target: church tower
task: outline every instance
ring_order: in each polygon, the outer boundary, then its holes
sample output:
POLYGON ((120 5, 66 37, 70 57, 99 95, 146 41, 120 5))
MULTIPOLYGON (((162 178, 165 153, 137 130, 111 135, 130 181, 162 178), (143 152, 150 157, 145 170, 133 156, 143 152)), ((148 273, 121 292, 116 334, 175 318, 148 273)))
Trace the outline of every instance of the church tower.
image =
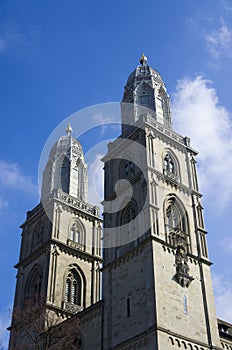
POLYGON ((100 245, 101 229, 101 220, 99 216, 99 208, 87 203, 87 166, 85 162, 81 144, 71 135, 72 129, 69 124, 64 135, 52 147, 44 172, 43 179, 41 201, 34 209, 28 212, 26 220, 22 226, 22 237, 19 261, 16 266, 18 272, 12 323, 11 327, 10 350, 22 350, 24 344, 29 344, 23 329, 23 324, 19 317, 28 305, 37 304, 52 311, 55 318, 58 322, 70 317, 99 301, 100 295, 100 266, 102 261, 100 245))
POLYGON ((209 349, 221 349, 218 332, 208 253, 201 201, 201 195, 198 186, 195 157, 198 153, 191 147, 189 138, 181 136, 173 130, 169 96, 160 74, 147 64, 147 58, 143 55, 138 66, 130 75, 127 81, 121 105, 122 115, 122 135, 108 145, 108 152, 103 160, 105 164, 104 235, 103 291, 104 307, 104 350, 117 349, 165 350, 184 349, 204 350, 209 349))

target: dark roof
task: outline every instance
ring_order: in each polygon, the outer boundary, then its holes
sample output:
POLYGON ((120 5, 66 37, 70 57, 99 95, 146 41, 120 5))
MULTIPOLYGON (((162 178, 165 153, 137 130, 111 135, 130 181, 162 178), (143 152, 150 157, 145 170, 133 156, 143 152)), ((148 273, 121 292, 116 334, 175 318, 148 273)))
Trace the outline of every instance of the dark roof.
POLYGON ((219 332, 220 337, 230 339, 232 340, 232 324, 229 323, 223 320, 219 319, 217 319, 219 332))

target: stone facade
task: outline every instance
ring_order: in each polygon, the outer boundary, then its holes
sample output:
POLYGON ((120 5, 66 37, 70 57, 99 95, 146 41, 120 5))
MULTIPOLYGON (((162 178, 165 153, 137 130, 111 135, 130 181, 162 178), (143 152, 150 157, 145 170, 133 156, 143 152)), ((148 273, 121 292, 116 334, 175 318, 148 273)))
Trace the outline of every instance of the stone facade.
MULTIPOLYGON (((44 173, 42 203, 28 213, 26 222, 22 226, 23 230, 16 288, 15 307, 23 309, 25 298, 33 298, 43 292, 45 305, 53 308, 60 323, 66 318, 79 318, 81 323, 82 339, 81 349, 92 350, 126 350, 139 349, 143 350, 190 349, 202 350, 211 349, 232 349, 232 326, 216 318, 214 299, 204 223, 196 170, 196 151, 191 147, 189 138, 181 136, 173 130, 169 98, 163 81, 159 73, 147 65, 146 57, 142 56, 141 63, 128 78, 122 102, 122 135, 108 145, 108 152, 104 157, 105 180, 103 258, 100 240, 101 236, 101 222, 97 208, 87 203, 87 168, 85 164, 81 145, 70 136, 70 125, 67 134, 54 145, 44 173), (57 174, 63 166, 63 179, 57 181, 57 174), (100 276, 102 270, 102 285, 100 276)), ((13 317, 11 329, 10 349, 18 350, 17 342, 20 337, 13 317)))

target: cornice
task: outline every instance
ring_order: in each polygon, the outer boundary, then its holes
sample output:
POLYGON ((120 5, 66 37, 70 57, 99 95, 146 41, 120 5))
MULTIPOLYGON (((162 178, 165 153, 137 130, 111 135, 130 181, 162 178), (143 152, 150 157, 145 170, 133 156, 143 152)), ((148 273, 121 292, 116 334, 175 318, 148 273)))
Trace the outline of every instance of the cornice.
POLYGON ((54 197, 54 201, 58 203, 60 203, 66 206, 67 207, 73 208, 76 212, 87 218, 91 218, 91 220, 97 220, 102 222, 103 221, 99 216, 98 211, 99 213, 99 207, 91 205, 78 198, 76 198, 60 190, 56 190, 55 196, 54 197))
MULTIPOLYGON (((156 236, 151 236, 153 240, 161 244, 162 244, 163 248, 166 248, 163 250, 167 250, 170 254, 172 252, 174 255, 175 251, 175 247, 174 247, 170 244, 164 240, 156 236)), ((210 261, 202 257, 200 257, 194 254, 190 253, 187 254, 187 255, 189 259, 191 259, 195 262, 197 261, 199 263, 203 263, 209 266, 213 265, 212 264, 210 261)))
POLYGON ((89 262, 96 261, 102 263, 102 258, 96 255, 93 255, 83 251, 76 249, 75 249, 60 241, 55 239, 50 239, 42 244, 42 245, 33 251, 25 258, 20 260, 14 267, 18 269, 22 266, 24 267, 28 265, 32 262, 34 261, 40 256, 45 253, 50 254, 51 252, 51 245, 53 244, 57 246, 61 252, 68 253, 66 254, 72 255, 87 261, 89 262))
MULTIPOLYGON (((175 251, 175 248, 171 245, 162 239, 156 236, 152 235, 150 235, 150 236, 144 239, 140 244, 116 259, 106 264, 102 267, 102 271, 106 270, 107 269, 113 269, 122 264, 130 260, 135 256, 136 256, 141 252, 143 247, 146 243, 150 241, 154 241, 160 244, 161 244, 164 249, 165 250, 170 253, 172 252, 174 255, 175 251)), ((198 256, 191 253, 187 253, 189 254, 187 255, 190 260, 190 262, 194 262, 195 264, 200 263, 198 264, 202 263, 206 265, 211 266, 212 264, 213 263, 208 260, 198 256)))
POLYGON ((147 115, 145 116, 144 117, 144 124, 147 126, 152 127, 155 133, 157 133, 157 136, 161 138, 165 141, 169 140, 169 142, 170 142, 182 151, 187 151, 196 156, 199 153, 189 145, 190 140, 188 137, 184 137, 174 131, 173 129, 169 128, 155 120, 155 119, 148 115, 147 115))
POLYGON ((40 246, 31 252, 28 256, 24 258, 19 260, 19 261, 14 267, 18 269, 18 268, 22 266, 24 267, 28 265, 35 260, 40 256, 45 253, 48 252, 48 246, 49 246, 51 241, 49 240, 45 242, 40 246))
MULTIPOLYGON (((167 329, 164 327, 157 325, 156 327, 158 331, 160 331, 169 335, 176 338, 187 341, 188 342, 195 344, 199 346, 209 348, 209 345, 206 343, 190 337, 186 336, 182 334, 179 334, 170 330, 171 329, 167 329)), ((221 350, 222 349, 216 346, 212 346, 211 349, 217 350, 221 350)))
POLYGON ((84 251, 72 248, 66 244, 57 240, 53 239, 50 241, 54 244, 56 244, 60 251, 70 255, 72 255, 82 259, 83 260, 90 262, 96 261, 102 263, 103 261, 104 260, 100 257, 96 255, 93 255, 84 251))

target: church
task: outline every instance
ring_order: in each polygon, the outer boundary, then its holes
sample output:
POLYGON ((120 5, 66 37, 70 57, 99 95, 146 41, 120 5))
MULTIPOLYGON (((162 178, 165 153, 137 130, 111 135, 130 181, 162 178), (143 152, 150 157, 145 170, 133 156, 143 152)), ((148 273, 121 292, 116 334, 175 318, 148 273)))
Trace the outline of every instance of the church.
POLYGON ((167 350, 184 349, 199 350, 216 349, 232 349, 232 325, 225 321, 217 319, 209 260, 200 191, 198 185, 196 162, 197 151, 191 146, 190 138, 182 136, 173 130, 170 99, 160 73, 148 65, 146 56, 142 55, 139 66, 128 76, 121 104, 121 135, 108 145, 108 150, 102 160, 104 164, 104 210, 102 219, 98 207, 88 202, 88 172, 82 147, 79 141, 73 137, 71 124, 67 125, 66 134, 58 139, 51 149, 43 175, 41 202, 27 213, 26 219, 22 226, 22 236, 19 260, 17 264, 17 278, 10 336, 9 350, 58 349, 105 350, 167 350), (44 312, 42 323, 44 338, 50 330, 46 324, 46 313, 51 312, 55 321, 50 328, 59 328, 61 333, 65 326, 79 321, 78 340, 69 345, 67 335, 66 346, 53 340, 49 346, 33 341, 31 334, 35 335, 35 331, 25 332, 29 320, 21 317, 29 306, 37 303, 44 312))

